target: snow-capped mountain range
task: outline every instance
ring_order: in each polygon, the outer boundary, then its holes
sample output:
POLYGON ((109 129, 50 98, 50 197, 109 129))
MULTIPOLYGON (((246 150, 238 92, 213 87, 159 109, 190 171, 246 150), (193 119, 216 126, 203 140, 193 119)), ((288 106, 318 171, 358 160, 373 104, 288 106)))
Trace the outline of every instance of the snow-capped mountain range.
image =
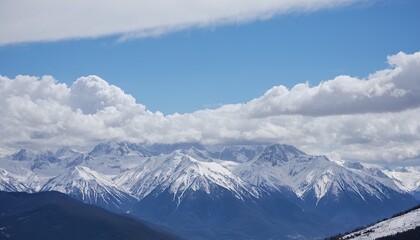
MULTIPOLYGON (((203 189, 211 195, 210 185, 215 184, 231 191, 239 198, 250 196, 258 197, 262 192, 289 189, 301 198, 313 191, 318 201, 330 192, 337 195, 344 183, 350 186, 349 190, 355 192, 363 199, 362 190, 379 199, 387 197, 381 187, 386 187, 398 192, 415 191, 420 187, 420 175, 416 168, 406 168, 395 170, 369 168, 359 163, 346 163, 341 166, 323 156, 314 156, 308 155, 289 145, 227 146, 220 152, 207 150, 204 146, 191 144, 179 148, 169 145, 159 153, 158 145, 146 146, 121 142, 100 144, 87 154, 68 148, 60 148, 54 153, 50 151, 34 153, 24 149, 1 160, 0 165, 1 180, 7 184, 0 185, 2 190, 12 189, 31 192, 49 190, 55 190, 65 193, 75 187, 83 189, 94 187, 81 185, 94 180, 96 186, 109 189, 109 192, 123 192, 140 200, 156 188, 169 188, 174 195, 181 196, 186 189, 203 189), (79 185, 74 181, 84 180, 79 185)), ((90 194, 84 194, 87 199, 90 194)))
MULTIPOLYGON (((85 153, 65 147, 53 152, 49 151, 34 153, 27 150, 22 150, 0 160, 0 191, 22 191, 31 192, 55 190, 68 194, 82 201, 117 211, 139 212, 139 216, 160 224, 172 225, 167 222, 173 212, 180 210, 185 202, 189 203, 187 208, 191 208, 191 202, 204 199, 213 203, 227 198, 239 205, 258 203, 279 196, 289 203, 299 208, 332 220, 332 224, 344 225, 350 227, 394 213, 414 204, 414 199, 407 193, 418 190, 418 183, 415 188, 408 181, 404 174, 367 166, 357 163, 347 163, 337 164, 326 157, 309 155, 292 146, 279 144, 265 145, 204 146, 196 143, 170 144, 137 144, 125 142, 110 142, 96 145, 90 152, 85 153), (154 208, 149 205, 161 198, 174 204, 172 209, 161 216, 143 216, 143 208, 154 208), (359 212, 364 213, 359 217, 354 215, 359 212)), ((419 177, 411 168, 409 174, 419 177)))

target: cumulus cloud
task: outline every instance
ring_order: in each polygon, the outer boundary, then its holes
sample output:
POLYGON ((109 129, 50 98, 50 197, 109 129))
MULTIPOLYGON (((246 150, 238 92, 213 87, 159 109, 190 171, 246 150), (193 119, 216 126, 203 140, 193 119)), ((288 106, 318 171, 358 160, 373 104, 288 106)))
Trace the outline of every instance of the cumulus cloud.
POLYGON ((409 55, 401 52, 388 58, 388 62, 392 68, 373 73, 364 79, 360 79, 348 76, 339 76, 331 80, 325 81, 316 86, 311 87, 307 84, 298 84, 289 90, 283 86, 276 86, 266 92, 262 97, 255 99, 245 106, 252 116, 257 117, 261 117, 286 114, 297 114, 313 116, 365 113, 374 112, 391 112, 400 111, 412 108, 416 108, 420 106, 420 52, 409 55))
POLYGON ((412 54, 399 53, 388 58, 390 68, 376 72, 363 79, 341 76, 312 87, 305 84, 299 84, 289 90, 283 86, 274 87, 262 96, 246 103, 224 105, 216 109, 206 109, 187 114, 164 115, 159 112, 152 113, 121 89, 96 76, 90 76, 79 78, 70 86, 57 82, 53 77, 47 76, 42 77, 18 76, 13 79, 0 76, 0 151, 5 153, 22 148, 43 149, 66 145, 76 147, 90 147, 97 142, 110 141, 153 142, 166 143, 195 141, 210 144, 230 143, 275 142, 291 144, 311 154, 325 154, 346 160, 394 162, 410 160, 420 164, 420 98, 420 52, 412 54))
POLYGON ((70 89, 69 99, 69 103, 72 108, 76 109, 80 109, 86 114, 93 114, 108 107, 115 107, 119 109, 124 108, 139 108, 140 111, 144 111, 145 107, 139 104, 136 104, 135 99, 130 95, 125 94, 122 89, 112 85, 109 85, 107 82, 100 78, 95 76, 89 76, 87 77, 82 77, 76 80, 72 85, 70 89))
POLYGON ((216 0, 156 0, 152 1, 142 0, 93 0, 87 1, 79 0, 67 1, 45 0, 30 1, 22 0, 2 0, 0 7, 0 45, 15 43, 37 41, 49 41, 67 39, 90 38, 118 34, 123 39, 138 37, 155 36, 181 29, 250 21, 270 18, 275 15, 293 11, 312 11, 346 5, 361 0, 216 0))

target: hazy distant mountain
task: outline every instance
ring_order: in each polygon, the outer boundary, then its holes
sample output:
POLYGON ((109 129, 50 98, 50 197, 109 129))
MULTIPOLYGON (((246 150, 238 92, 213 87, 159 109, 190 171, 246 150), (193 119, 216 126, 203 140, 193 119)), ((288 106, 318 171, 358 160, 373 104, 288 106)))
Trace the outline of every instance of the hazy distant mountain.
POLYGON ((208 239, 261 239, 308 238, 325 236, 378 220, 415 205, 416 201, 410 194, 385 173, 383 169, 368 167, 358 163, 336 163, 323 156, 314 156, 306 154, 293 146, 277 144, 267 145, 246 145, 206 146, 194 143, 144 145, 124 142, 100 143, 87 154, 68 148, 59 149, 54 153, 49 151, 37 153, 24 150, 0 160, 1 190, 34 192, 55 190, 62 192, 87 203, 98 205, 117 212, 129 212, 138 217, 167 227, 183 236, 208 239))
POLYGON ((409 192, 418 199, 420 200, 420 166, 415 166, 417 167, 401 167, 393 169, 385 168, 380 169, 389 177, 393 179, 394 181, 398 186, 400 188, 409 192))

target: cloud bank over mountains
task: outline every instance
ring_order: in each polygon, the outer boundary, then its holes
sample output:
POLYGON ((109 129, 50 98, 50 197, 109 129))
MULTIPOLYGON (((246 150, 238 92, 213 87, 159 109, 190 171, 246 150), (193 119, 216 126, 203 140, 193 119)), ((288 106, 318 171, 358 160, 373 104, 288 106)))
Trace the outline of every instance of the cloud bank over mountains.
POLYGON ((0 151, 4 154, 19 148, 30 148, 35 149, 57 147, 65 145, 74 146, 90 146, 98 142, 109 141, 152 142, 166 143, 199 141, 206 144, 233 143, 276 142, 291 144, 312 154, 329 154, 335 158, 341 158, 346 160, 398 162, 410 160, 420 164, 420 52, 412 54, 399 53, 388 58, 389 68, 374 73, 363 79, 347 76, 340 76, 323 82, 316 86, 299 84, 290 89, 283 86, 276 86, 267 91, 264 95, 244 103, 225 105, 215 109, 207 109, 185 114, 164 115, 159 112, 152 112, 121 89, 96 76, 81 77, 70 86, 59 82, 50 76, 37 77, 25 76, 18 76, 13 79, 0 76, 0 151))
POLYGON ((92 38, 113 35, 119 35, 121 40, 139 37, 158 36, 166 33, 194 27, 201 27, 246 22, 267 19, 279 14, 291 12, 305 12, 337 7, 352 4, 361 0, 230 0, 174 0, 170 1, 162 0, 149 1, 145 0, 121 0, 117 2, 112 0, 93 0, 87 1, 79 0, 67 1, 45 0, 32 1, 20 0, 3 0, 0 4, 0 45, 26 42, 43 41, 51 41, 69 39, 92 38))

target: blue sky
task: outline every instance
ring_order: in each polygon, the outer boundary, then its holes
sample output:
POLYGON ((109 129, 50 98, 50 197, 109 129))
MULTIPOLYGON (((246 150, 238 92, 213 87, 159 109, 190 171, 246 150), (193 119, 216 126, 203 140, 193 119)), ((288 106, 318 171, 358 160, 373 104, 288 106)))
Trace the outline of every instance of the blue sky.
POLYGON ((161 143, 197 142, 205 144, 283 143, 292 145, 310 154, 327 156, 332 159, 398 165, 420 165, 420 13, 420 1, 414 0, 202 0, 89 0, 58 1, 54 0, 26 1, 2 0, 0 10, 0 155, 10 154, 24 147, 36 151, 68 146, 77 149, 87 149, 100 142, 118 141, 161 143))
POLYGON ((70 85, 79 77, 94 74, 119 87, 135 97, 136 101, 143 104, 152 111, 160 111, 166 114, 177 112, 184 113, 207 108, 214 108, 220 104, 245 102, 261 95, 275 85, 284 85, 289 88, 299 83, 308 81, 310 85, 317 85, 320 81, 331 79, 340 74, 362 77, 387 66, 386 57, 402 51, 412 53, 420 50, 420 2, 415 0, 404 0, 400 1, 378 1, 311 12, 297 12, 282 14, 267 20, 197 28, 190 28, 156 37, 141 38, 120 42, 117 36, 98 37, 93 39, 68 40, 11 44, 0 46, 0 75, 12 78, 22 73, 35 76, 52 75, 60 82, 64 82, 70 85))

